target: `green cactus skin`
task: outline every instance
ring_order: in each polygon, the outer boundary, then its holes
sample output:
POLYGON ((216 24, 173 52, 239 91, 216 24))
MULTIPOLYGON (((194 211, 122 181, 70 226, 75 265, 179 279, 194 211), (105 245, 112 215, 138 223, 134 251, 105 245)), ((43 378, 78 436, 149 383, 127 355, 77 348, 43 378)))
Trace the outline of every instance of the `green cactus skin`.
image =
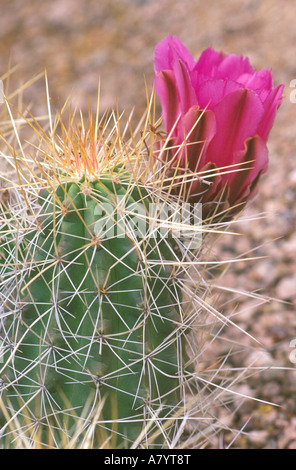
MULTIPOLYGON (((164 265, 161 261, 175 259, 173 242, 152 236, 136 237, 124 232, 118 220, 110 225, 115 233, 101 237, 97 225, 108 217, 102 208, 110 207, 113 212, 108 216, 111 221, 118 210, 118 197, 125 197, 125 207, 138 203, 147 207, 152 198, 145 189, 134 184, 127 173, 115 171, 96 181, 88 181, 84 178, 79 181, 61 180, 56 190, 41 190, 39 198, 40 209, 37 219, 31 221, 23 232, 21 240, 10 252, 14 252, 14 285, 2 306, 3 315, 1 336, 3 343, 12 353, 1 369, 2 397, 11 415, 16 415, 25 429, 27 419, 44 429, 56 429, 71 434, 71 416, 80 415, 89 397, 93 397, 90 409, 104 399, 103 411, 97 428, 105 433, 112 447, 130 447, 149 423, 151 432, 161 427, 165 420, 172 417, 182 406, 182 402, 186 357, 182 316, 181 295, 176 285, 173 268, 164 265), (68 418, 70 424, 66 430, 65 422, 68 418)), ((6 255, 4 246, 1 252, 2 285, 10 283, 9 267, 4 271, 6 255)), ((170 429, 163 430, 163 435, 173 435, 173 424, 170 429)), ((9 432, 0 419, 3 437, 9 432)), ((88 426, 86 417, 82 429, 88 426)))

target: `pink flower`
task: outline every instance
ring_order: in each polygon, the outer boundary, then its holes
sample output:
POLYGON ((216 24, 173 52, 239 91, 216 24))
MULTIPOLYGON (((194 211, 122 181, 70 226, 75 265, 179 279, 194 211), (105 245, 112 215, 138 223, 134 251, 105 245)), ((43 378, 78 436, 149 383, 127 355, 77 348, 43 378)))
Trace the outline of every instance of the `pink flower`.
POLYGON ((213 209, 213 204, 223 203, 223 208, 243 204, 254 195, 259 178, 267 170, 268 154, 266 143, 276 115, 277 110, 282 100, 283 85, 274 86, 271 71, 266 69, 255 71, 251 65, 248 58, 216 51, 212 48, 207 48, 196 62, 177 36, 168 36, 155 47, 155 90, 161 102, 165 129, 170 138, 171 150, 161 153, 163 159, 168 157, 172 167, 186 168, 195 173, 188 188, 191 200, 199 200, 213 209))

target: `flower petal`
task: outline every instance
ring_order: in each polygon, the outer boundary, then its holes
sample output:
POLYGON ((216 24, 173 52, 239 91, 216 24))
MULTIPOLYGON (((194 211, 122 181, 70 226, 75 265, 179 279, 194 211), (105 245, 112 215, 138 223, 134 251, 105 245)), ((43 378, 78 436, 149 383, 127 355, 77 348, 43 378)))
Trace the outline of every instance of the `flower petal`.
POLYGON ((258 180, 259 176, 267 171, 268 163, 268 150, 265 142, 259 135, 246 140, 244 150, 237 152, 235 160, 241 164, 236 167, 238 171, 230 174, 228 178, 228 184, 231 188, 230 199, 230 204, 236 204, 245 198, 249 199, 254 189, 255 184, 258 180))
POLYGON ((198 103, 201 108, 213 109, 222 99, 230 93, 237 90, 243 88, 240 84, 231 80, 215 79, 211 79, 203 82, 198 88, 197 93, 197 97, 198 103))
POLYGON ((256 135, 258 126, 262 119, 264 111, 263 106, 260 99, 256 93, 249 90, 241 89, 233 92, 228 95, 212 109, 216 117, 216 133, 215 137, 211 142, 208 148, 207 155, 207 160, 217 164, 218 167, 222 167, 236 163, 234 160, 234 156, 237 151, 243 150, 245 140, 250 137, 256 135))
POLYGON ((245 73, 241 75, 241 76, 237 78, 237 82, 243 85, 244 88, 247 88, 257 92, 263 102, 266 98, 273 89, 273 81, 271 71, 266 69, 262 69, 251 73, 245 73))
POLYGON ((168 70, 164 70, 155 76, 155 90, 161 102, 162 108, 162 112, 164 120, 166 131, 168 132, 172 131, 172 136, 174 136, 175 132, 174 126, 176 126, 176 123, 179 118, 181 113, 179 95, 175 75, 173 71, 168 70))
POLYGON ((217 52, 211 47, 204 51, 197 62, 194 70, 199 74, 206 76, 209 78, 224 78, 228 79, 235 80, 241 75, 245 73, 253 73, 254 70, 249 61, 249 59, 242 56, 238 56, 234 54, 229 55, 222 52, 217 52))
POLYGON ((217 77, 222 78, 226 78, 236 80, 243 74, 248 73, 253 73, 254 70, 250 63, 248 57, 238 56, 234 54, 231 54, 226 56, 218 67, 217 73, 217 77))
POLYGON ((203 166, 206 158, 207 148, 214 136, 216 131, 216 120, 213 112, 209 110, 202 110, 197 106, 192 106, 182 119, 178 128, 178 133, 177 138, 178 142, 186 144, 184 147, 184 151, 180 155, 185 165, 193 172, 195 172, 203 166))
POLYGON ((283 99, 283 93, 284 85, 279 85, 275 87, 263 103, 264 111, 260 125, 259 125, 257 133, 266 141, 273 125, 278 107, 279 107, 283 99))
POLYGON ((180 102, 180 106, 182 114, 184 114, 193 106, 197 104, 197 99, 196 94, 191 82, 190 76, 188 70, 185 65, 180 59, 174 65, 174 69, 179 96, 180 102))
POLYGON ((170 35, 156 45, 155 49, 154 58, 154 63, 156 74, 164 70, 172 70, 175 61, 181 59, 190 70, 196 65, 194 59, 187 49, 183 44, 178 37, 170 35))
POLYGON ((194 68, 194 70, 198 72, 198 74, 203 75, 207 77, 214 77, 214 75, 216 79, 215 73, 218 67, 223 60, 224 54, 216 51, 211 47, 210 47, 203 51, 194 68))

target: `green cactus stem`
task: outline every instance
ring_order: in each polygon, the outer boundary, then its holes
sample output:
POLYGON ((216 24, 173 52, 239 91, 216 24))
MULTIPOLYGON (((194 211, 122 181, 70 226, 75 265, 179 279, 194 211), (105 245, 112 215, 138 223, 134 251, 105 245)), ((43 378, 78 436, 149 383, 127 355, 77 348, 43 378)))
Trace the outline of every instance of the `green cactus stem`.
MULTIPOLYGON (((48 188, 40 191, 36 218, 29 214, 23 228, 16 227, 14 248, 7 240, 1 247, 1 273, 2 285, 13 285, 2 306, 2 342, 11 355, 1 369, 2 395, 10 414, 16 416, 24 429, 28 420, 38 428, 58 429, 71 434, 72 416, 80 416, 89 397, 93 396, 90 410, 105 399, 104 406, 97 428, 104 432, 111 447, 130 447, 145 429, 160 430, 162 446, 167 436, 173 435, 177 420, 166 429, 162 424, 178 413, 183 404, 183 389, 186 379, 186 361, 184 325, 181 294, 176 282, 175 268, 165 261, 176 260, 176 247, 172 238, 163 238, 149 232, 135 234, 134 220, 139 206, 148 214, 149 203, 153 202, 152 193, 139 184, 124 170, 118 168, 91 181, 84 177, 75 181, 62 174, 56 189, 48 188), (9 262, 4 266, 8 255, 5 246, 9 247, 9 262), (70 425, 65 431, 65 420, 69 420, 70 425)), ((6 436, 9 430, 2 419, 2 435, 6 436)), ((82 429, 88 428, 87 416, 83 422, 82 429)))

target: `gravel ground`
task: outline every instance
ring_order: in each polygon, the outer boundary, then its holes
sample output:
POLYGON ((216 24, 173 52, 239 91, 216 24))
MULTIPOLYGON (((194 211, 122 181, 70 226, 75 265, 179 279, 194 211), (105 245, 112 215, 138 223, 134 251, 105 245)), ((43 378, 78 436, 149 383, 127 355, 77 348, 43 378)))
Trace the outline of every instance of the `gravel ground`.
MULTIPOLYGON (((134 122, 140 117, 145 107, 144 75, 148 84, 152 83, 154 46, 168 34, 176 34, 196 58, 209 44, 218 49, 248 56, 255 68, 272 68, 275 82, 286 84, 286 98, 281 107, 269 140, 270 160, 269 170, 262 180, 258 196, 248 207, 234 228, 244 235, 240 237, 225 236, 216 247, 220 258, 233 258, 245 253, 249 256, 259 256, 258 260, 241 261, 232 265, 219 281, 226 287, 261 293, 268 301, 263 302, 251 296, 221 295, 225 315, 232 315, 237 324, 260 342, 259 346, 238 328, 230 327, 223 333, 236 344, 243 344, 245 348, 235 350, 227 362, 234 367, 247 367, 254 364, 267 369, 262 373, 253 375, 236 389, 236 393, 243 393, 279 405, 275 406, 247 399, 240 405, 228 425, 232 428, 243 429, 232 445, 238 448, 257 448, 296 449, 296 369, 291 342, 296 336, 296 235, 295 231, 296 209, 295 118, 296 104, 290 102, 290 81, 296 77, 295 45, 296 41, 295 15, 296 5, 294 1, 258 0, 225 1, 213 0, 116 0, 107 1, 85 0, 53 0, 47 3, 36 0, 1 0, 0 31, 0 75, 4 75, 10 63, 19 67, 12 76, 10 90, 46 69, 48 76, 52 106, 63 103, 71 92, 74 98, 80 96, 80 105, 84 111, 87 106, 86 94, 95 104, 99 78, 101 82, 101 111, 114 106, 117 98, 120 108, 129 113, 134 106, 134 122)), ((33 84, 24 93, 24 101, 30 104, 36 116, 47 112, 44 80, 40 79, 33 84)), ((226 432, 210 442, 209 447, 226 447, 234 436, 226 432)), ((220 409, 218 418, 226 422, 230 415, 228 409, 220 409)), ((211 353, 213 357, 223 354, 223 347, 218 344, 211 353)))

